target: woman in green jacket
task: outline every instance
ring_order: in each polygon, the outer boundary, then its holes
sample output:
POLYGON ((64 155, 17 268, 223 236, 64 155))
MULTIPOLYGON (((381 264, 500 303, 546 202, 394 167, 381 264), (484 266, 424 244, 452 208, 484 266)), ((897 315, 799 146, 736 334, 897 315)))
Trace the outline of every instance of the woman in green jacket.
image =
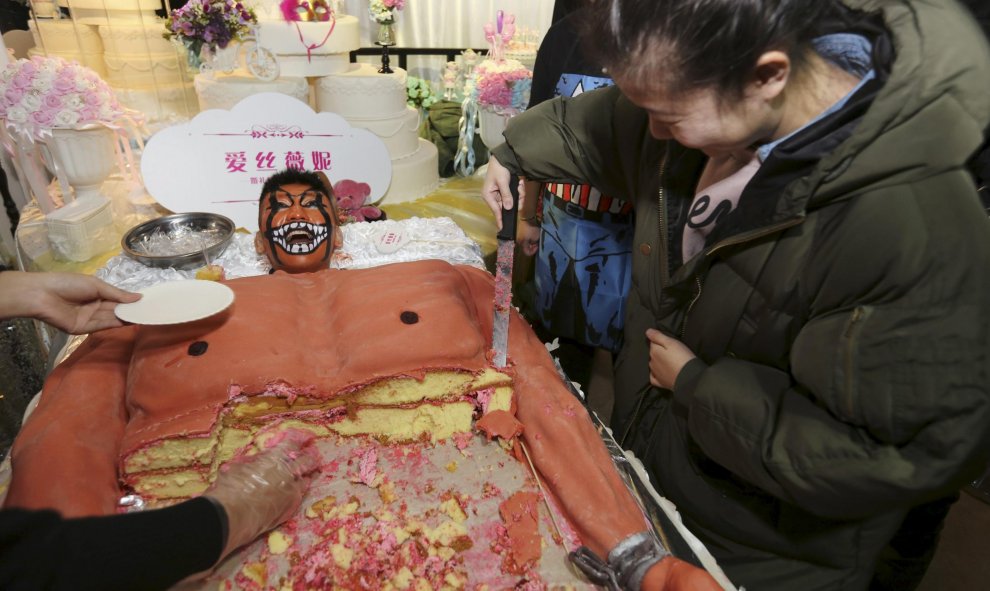
POLYGON ((957 490, 986 466, 990 412, 990 228, 965 165, 990 121, 990 52, 976 24, 951 0, 596 0, 588 28, 617 87, 544 104, 513 119, 490 163, 483 194, 495 212, 508 204, 508 172, 541 181, 592 183, 606 192, 634 196, 636 222, 632 286, 628 297, 624 344, 616 364, 614 431, 644 462, 660 491, 676 503, 689 527, 704 541, 733 581, 752 589, 910 589, 921 579, 942 519, 957 490))

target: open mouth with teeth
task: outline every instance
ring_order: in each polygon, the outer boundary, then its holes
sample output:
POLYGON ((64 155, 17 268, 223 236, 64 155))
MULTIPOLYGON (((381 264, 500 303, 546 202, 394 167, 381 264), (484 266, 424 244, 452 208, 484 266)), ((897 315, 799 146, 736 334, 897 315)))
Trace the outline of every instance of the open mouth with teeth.
POLYGON ((316 250, 328 238, 328 226, 306 222, 291 222, 272 229, 271 234, 273 242, 286 252, 292 254, 307 254, 316 250))

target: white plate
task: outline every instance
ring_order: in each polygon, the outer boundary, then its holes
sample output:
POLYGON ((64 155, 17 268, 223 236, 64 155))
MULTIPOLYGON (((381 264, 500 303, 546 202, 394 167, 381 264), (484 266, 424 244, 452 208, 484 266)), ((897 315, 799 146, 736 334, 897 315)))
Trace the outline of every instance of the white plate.
POLYGON ((163 325, 184 323, 208 317, 225 310, 234 300, 234 293, 228 286, 213 281, 199 280, 185 280, 157 284, 140 291, 143 295, 141 299, 133 303, 118 304, 115 309, 116 316, 123 321, 135 324, 152 325, 163 325))

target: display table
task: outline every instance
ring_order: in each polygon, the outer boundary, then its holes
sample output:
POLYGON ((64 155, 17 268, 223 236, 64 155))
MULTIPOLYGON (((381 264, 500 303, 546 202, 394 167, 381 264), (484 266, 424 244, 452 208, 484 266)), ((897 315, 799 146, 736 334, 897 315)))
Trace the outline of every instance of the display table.
MULTIPOLYGON (((480 196, 482 178, 478 176, 446 179, 435 191, 415 201, 382 205, 389 219, 403 220, 415 217, 427 218, 450 217, 472 239, 479 244, 484 257, 492 256, 496 248, 496 225, 490 210, 480 196)), ((120 252, 119 246, 81 262, 69 261, 56 257, 49 242, 43 215, 33 201, 21 212, 21 220, 16 232, 16 246, 19 269, 31 271, 63 271, 93 274, 113 256, 120 252)), ((130 186, 122 180, 111 179, 104 184, 104 192, 113 202, 115 225, 114 230, 119 238, 131 227, 153 218, 172 213, 157 204, 142 188, 130 186)))

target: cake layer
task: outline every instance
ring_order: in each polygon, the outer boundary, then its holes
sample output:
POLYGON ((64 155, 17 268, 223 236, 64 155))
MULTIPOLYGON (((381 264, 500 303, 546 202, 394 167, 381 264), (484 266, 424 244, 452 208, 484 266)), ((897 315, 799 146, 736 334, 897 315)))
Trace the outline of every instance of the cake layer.
POLYGON ((288 22, 281 19, 281 15, 275 20, 262 19, 259 14, 258 31, 258 40, 261 45, 279 56, 312 56, 314 64, 321 58, 336 54, 348 58, 349 52, 360 47, 359 24, 356 17, 347 15, 338 16, 335 23, 327 22, 302 22, 296 21, 288 22))
POLYGON ((282 77, 270 82, 265 82, 248 75, 240 74, 227 74, 215 73, 212 78, 201 74, 195 76, 194 82, 200 110, 217 109, 229 110, 241 100, 249 96, 264 92, 276 92, 288 95, 309 104, 310 87, 306 79, 301 77, 282 77))
POLYGON ((169 53, 148 55, 112 55, 108 53, 104 55, 104 60, 107 74, 105 79, 112 87, 139 88, 157 85, 173 85, 182 83, 185 76, 186 59, 173 50, 169 53))
POLYGON ((163 38, 162 34, 165 29, 165 20, 156 18, 147 22, 122 22, 98 25, 98 30, 105 52, 110 56, 126 57, 139 55, 176 53, 176 47, 173 43, 163 38))
POLYGON ((79 23, 96 24, 111 23, 128 21, 149 22, 156 20, 155 10, 161 9, 162 5, 160 0, 59 0, 59 5, 67 8, 71 2, 71 17, 79 23))
POLYGON ((69 19, 38 19, 27 22, 35 44, 36 48, 45 50, 51 55, 74 54, 102 54, 104 50, 103 43, 96 26, 77 23, 69 19))
MULTIPOLYGON (((262 429, 271 430, 274 424, 270 421, 247 427, 243 425, 233 428, 233 437, 216 436, 195 438, 178 438, 160 442, 126 458, 122 479, 139 494, 151 498, 165 498, 186 497, 201 493, 213 478, 219 465, 232 457, 262 429), (225 442, 214 462, 212 457, 218 440, 225 442)), ((441 441, 459 433, 470 433, 475 406, 472 400, 459 400, 440 404, 427 403, 405 407, 357 407, 328 420, 322 413, 290 414, 276 420, 277 430, 300 429, 309 431, 322 438, 334 434, 346 437, 369 436, 380 442, 441 441)))
POLYGON ((136 493, 144 498, 150 499, 176 499, 187 498, 203 494, 211 481, 205 470, 195 469, 184 469, 151 473, 143 473, 135 477, 124 477, 124 482, 136 493))
POLYGON ((420 123, 419 111, 412 107, 407 107, 405 112, 398 116, 369 119, 349 118, 348 120, 351 125, 371 131, 384 142, 392 161, 412 155, 419 148, 418 137, 418 131, 420 123))
MULTIPOLYGON (((152 442, 122 457, 122 472, 126 474, 148 471, 157 471, 225 461, 246 443, 257 430, 273 421, 300 420, 311 426, 314 433, 324 435, 333 432, 346 436, 371 435, 384 440, 406 441, 420 438, 425 431, 419 426, 433 424, 430 440, 443 439, 457 432, 471 431, 471 412, 464 416, 465 403, 472 411, 479 405, 485 413, 498 410, 510 412, 512 405, 512 392, 503 373, 490 372, 494 382, 503 382, 499 387, 486 386, 468 396, 462 394, 463 384, 452 383, 452 390, 435 390, 432 396, 403 392, 401 380, 363 393, 360 397, 323 400, 297 398, 290 403, 288 399, 271 396, 262 396, 231 404, 209 432, 181 435, 152 442), (370 401, 379 401, 377 406, 368 405, 370 401), (449 411, 456 406, 453 416, 449 411)), ((435 388, 441 388, 444 380, 425 378, 423 382, 435 388)))
POLYGON ((178 118, 190 118, 198 113, 198 104, 195 92, 191 84, 174 84, 172 85, 161 85, 151 88, 114 88, 114 93, 121 104, 142 113, 151 121, 157 121, 178 118))
POLYGON ((28 50, 27 54, 29 58, 36 56, 47 56, 59 57, 67 61, 74 61, 91 69, 101 77, 105 79, 107 75, 103 53, 81 53, 73 51, 58 52, 54 51, 45 52, 41 47, 35 47, 28 50))
POLYGON ((334 112, 348 119, 369 120, 395 116, 405 112, 407 108, 406 81, 407 75, 405 71, 399 68, 394 68, 394 74, 379 74, 376 66, 367 63, 349 64, 346 71, 321 78, 316 86, 316 96, 317 110, 334 112))
POLYGON ((420 147, 410 156, 392 161, 392 176, 390 185, 383 199, 383 203, 392 203, 416 200, 435 190, 439 184, 438 161, 438 151, 435 145, 431 142, 422 138, 417 138, 420 147))
POLYGON ((300 55, 278 54, 277 58, 281 77, 317 77, 335 74, 346 70, 350 66, 349 55, 345 53, 310 57, 304 54, 300 55))

